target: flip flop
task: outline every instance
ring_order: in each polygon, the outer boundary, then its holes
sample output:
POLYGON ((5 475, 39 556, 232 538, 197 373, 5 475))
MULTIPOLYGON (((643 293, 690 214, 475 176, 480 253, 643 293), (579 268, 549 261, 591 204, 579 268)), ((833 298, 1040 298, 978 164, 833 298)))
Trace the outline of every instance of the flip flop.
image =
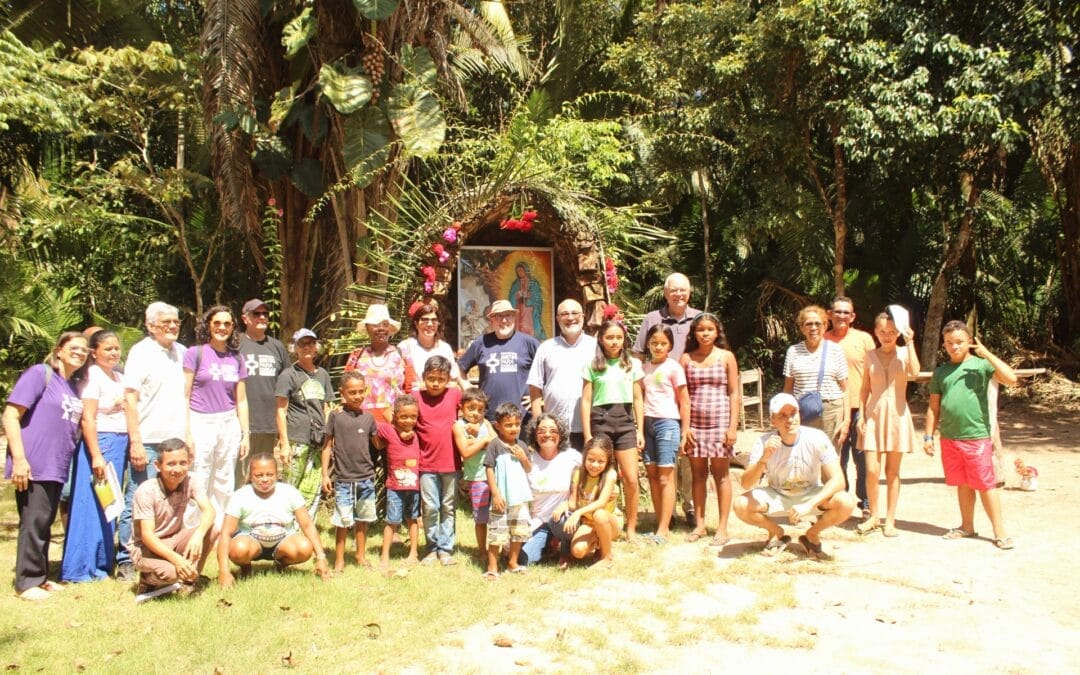
POLYGON ((859 523, 856 527, 856 532, 860 535, 868 535, 882 528, 882 524, 875 519, 869 519, 859 523))
POLYGON ((899 536, 899 532, 897 528, 893 526, 885 526, 881 529, 884 536, 890 538, 894 538, 899 536))
POLYGON ((791 537, 787 535, 782 535, 784 536, 770 538, 766 543, 762 551, 763 554, 769 556, 775 555, 784 550, 792 542, 791 537))
POLYGON ((696 542, 708 534, 706 533, 691 532, 687 535, 686 540, 688 543, 692 543, 696 542))
POLYGON ((728 542, 729 542, 730 538, 726 536, 715 535, 710 541, 708 545, 711 547, 720 548, 724 548, 728 542))
POLYGON ((818 560, 823 556, 823 551, 820 542, 816 543, 812 542, 806 535, 800 535, 798 542, 805 548, 808 557, 814 560, 818 560))
POLYGON ((1004 550, 1009 550, 1014 548, 1014 543, 1012 537, 1006 537, 1002 538, 995 538, 993 541, 994 545, 999 549, 1004 550))
POLYGON ((521 566, 513 568, 509 568, 507 571, 512 574, 526 574, 528 568, 521 566))
POLYGON ((973 531, 971 532, 966 531, 961 528, 952 528, 943 535, 942 538, 948 540, 953 540, 965 538, 972 538, 977 536, 977 533, 973 531))
POLYGON ((499 573, 490 571, 484 571, 481 576, 485 581, 493 581, 499 579, 499 573))

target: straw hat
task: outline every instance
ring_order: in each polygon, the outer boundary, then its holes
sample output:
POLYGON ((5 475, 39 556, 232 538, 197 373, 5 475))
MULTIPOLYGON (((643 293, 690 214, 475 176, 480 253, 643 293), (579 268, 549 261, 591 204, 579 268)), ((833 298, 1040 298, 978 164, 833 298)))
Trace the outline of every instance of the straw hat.
POLYGON ((508 300, 496 300, 491 306, 487 315, 490 318, 498 314, 510 312, 517 313, 518 310, 512 306, 508 300))
POLYGON ((391 318, 387 307, 383 304, 370 304, 367 308, 365 317, 361 321, 358 326, 357 330, 362 336, 367 334, 366 325, 377 325, 385 321, 389 323, 392 329, 392 334, 398 332, 401 327, 401 323, 391 318))

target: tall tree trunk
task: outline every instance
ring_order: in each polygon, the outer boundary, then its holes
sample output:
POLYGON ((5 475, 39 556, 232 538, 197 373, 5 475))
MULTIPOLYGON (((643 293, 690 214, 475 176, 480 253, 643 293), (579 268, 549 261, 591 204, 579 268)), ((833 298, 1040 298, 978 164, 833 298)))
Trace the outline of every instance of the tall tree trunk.
POLYGON ((964 196, 965 207, 959 219, 956 231, 950 235, 948 219, 944 225, 946 232, 946 250, 932 287, 923 332, 920 362, 924 369, 933 370, 936 365, 937 354, 940 343, 940 335, 948 300, 948 277, 952 271, 960 262, 972 243, 972 239, 975 210, 981 195, 981 189, 976 185, 972 174, 966 172, 961 175, 961 191, 964 196))
POLYGON ((1080 141, 1074 139, 1070 146, 1063 173, 1064 200, 1062 200, 1061 217, 1064 234, 1060 250, 1060 263, 1062 279, 1062 287, 1065 303, 1069 333, 1068 342, 1080 338, 1080 141))
POLYGON ((830 195, 830 190, 823 180, 814 160, 809 126, 805 127, 803 139, 804 160, 823 205, 833 227, 834 241, 834 251, 833 274, 835 296, 845 296, 845 282, 844 278, 847 229, 846 218, 847 197, 846 174, 846 160, 843 148, 838 141, 841 131, 840 123, 833 119, 829 124, 829 132, 833 155, 833 187, 835 191, 835 197, 830 195))

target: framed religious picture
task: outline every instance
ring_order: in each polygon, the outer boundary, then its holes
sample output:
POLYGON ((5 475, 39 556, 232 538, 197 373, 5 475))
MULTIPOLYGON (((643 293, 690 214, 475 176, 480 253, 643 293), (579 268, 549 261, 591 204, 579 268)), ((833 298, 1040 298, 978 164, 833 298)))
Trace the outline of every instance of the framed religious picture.
POLYGON ((460 251, 457 274, 458 286, 458 348, 466 348, 477 336, 489 331, 487 316, 488 308, 497 300, 506 299, 518 310, 517 329, 542 341, 554 335, 554 303, 553 253, 550 247, 514 247, 464 246, 460 251))

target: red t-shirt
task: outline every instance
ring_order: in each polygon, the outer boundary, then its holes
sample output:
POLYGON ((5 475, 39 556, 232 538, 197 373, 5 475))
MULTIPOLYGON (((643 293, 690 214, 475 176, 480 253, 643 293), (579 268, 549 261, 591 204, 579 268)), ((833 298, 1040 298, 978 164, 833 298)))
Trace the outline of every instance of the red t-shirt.
POLYGON ((415 429, 419 439, 420 453, 420 472, 445 473, 456 471, 455 459, 457 455, 454 445, 452 430, 453 424, 456 420, 462 392, 455 388, 449 388, 440 397, 434 397, 423 391, 419 392, 419 418, 415 429))
POLYGON ((378 425, 378 435, 387 442, 386 452, 387 462, 386 489, 402 491, 415 491, 419 489, 419 472, 420 450, 418 436, 415 432, 408 443, 402 441, 397 431, 392 424, 381 422, 378 425))

